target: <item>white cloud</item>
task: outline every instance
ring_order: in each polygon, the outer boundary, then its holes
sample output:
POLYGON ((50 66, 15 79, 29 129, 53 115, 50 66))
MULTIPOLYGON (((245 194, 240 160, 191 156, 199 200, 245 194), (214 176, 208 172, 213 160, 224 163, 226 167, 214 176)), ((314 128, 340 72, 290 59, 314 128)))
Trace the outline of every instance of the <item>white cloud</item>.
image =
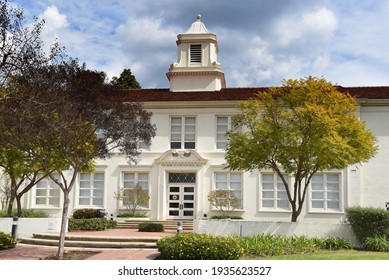
POLYGON ((43 19, 45 20, 45 24, 41 34, 42 38, 42 39, 45 43, 45 45, 49 45, 53 43, 58 37, 58 32, 62 29, 67 27, 68 25, 67 19, 66 15, 62 14, 59 12, 57 7, 53 5, 48 7, 47 8, 39 17, 39 19, 43 19))

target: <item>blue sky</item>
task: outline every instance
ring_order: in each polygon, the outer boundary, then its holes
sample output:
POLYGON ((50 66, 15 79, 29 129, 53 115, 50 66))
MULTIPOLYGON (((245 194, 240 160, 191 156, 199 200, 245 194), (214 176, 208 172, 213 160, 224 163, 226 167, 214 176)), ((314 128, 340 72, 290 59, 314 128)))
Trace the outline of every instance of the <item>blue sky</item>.
POLYGON ((224 71, 228 87, 247 87, 280 85, 283 79, 298 78, 310 75, 322 77, 336 84, 344 86, 376 86, 389 85, 389 0, 245 0, 199 0, 195 1, 179 0, 50 0, 14 0, 13 3, 21 6, 25 11, 27 21, 31 21, 33 16, 46 19, 46 23, 42 38, 46 45, 50 45, 56 38, 61 45, 66 47, 68 55, 86 63, 89 69, 103 71, 110 77, 119 75, 124 68, 130 68, 143 88, 168 88, 166 74, 170 64, 177 60, 176 35, 186 31, 198 14, 202 14, 202 20, 209 31, 217 35, 219 47, 218 59, 224 71))

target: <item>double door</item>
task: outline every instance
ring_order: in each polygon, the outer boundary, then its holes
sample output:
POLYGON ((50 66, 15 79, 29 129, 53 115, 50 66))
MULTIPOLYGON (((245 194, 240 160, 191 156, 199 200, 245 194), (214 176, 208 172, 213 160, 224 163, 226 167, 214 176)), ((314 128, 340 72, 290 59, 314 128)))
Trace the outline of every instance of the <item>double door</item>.
POLYGON ((168 189, 168 219, 194 219, 195 194, 195 184, 169 184, 168 189))

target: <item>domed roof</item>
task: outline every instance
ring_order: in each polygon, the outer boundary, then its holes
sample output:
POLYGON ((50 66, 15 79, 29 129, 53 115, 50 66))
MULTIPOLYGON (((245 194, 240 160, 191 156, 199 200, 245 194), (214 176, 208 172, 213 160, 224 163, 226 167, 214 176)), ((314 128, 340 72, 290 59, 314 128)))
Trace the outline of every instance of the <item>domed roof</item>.
POLYGON ((187 33, 209 33, 205 26, 201 20, 201 15, 197 15, 197 20, 194 22, 192 24, 186 32, 187 33))

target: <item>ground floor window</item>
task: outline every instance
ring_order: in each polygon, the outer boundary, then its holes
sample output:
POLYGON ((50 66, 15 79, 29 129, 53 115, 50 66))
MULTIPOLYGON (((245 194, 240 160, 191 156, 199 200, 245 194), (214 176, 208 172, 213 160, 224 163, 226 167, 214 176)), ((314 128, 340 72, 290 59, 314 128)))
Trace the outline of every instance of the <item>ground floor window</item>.
POLYGON ((224 189, 231 190, 239 201, 237 209, 242 209, 243 207, 242 185, 242 175, 243 174, 239 173, 216 172, 215 173, 215 189, 224 189))
POLYGON ((340 174, 327 173, 329 174, 316 174, 312 177, 311 186, 311 208, 319 210, 340 210, 340 174))
MULTIPOLYGON (((37 184, 35 188, 35 206, 44 207, 60 207, 60 187, 52 180, 48 177, 41 179, 37 184)), ((58 175, 54 175, 55 178, 59 180, 59 176, 58 175)))
POLYGON ((90 207, 104 207, 104 173, 81 173, 79 177, 79 206, 90 207))
MULTIPOLYGON (((126 189, 133 189, 137 186, 141 187, 142 192, 149 194, 149 174, 145 172, 124 172, 123 175, 123 187, 126 189)), ((148 208, 149 206, 149 201, 148 199, 146 203, 146 199, 141 199, 139 206, 144 208, 148 208)), ((129 200, 123 199, 123 203, 124 207, 129 205, 129 200)))
MULTIPOLYGON (((274 173, 264 173, 261 177, 261 204, 262 208, 274 209, 275 210, 279 209, 284 210, 290 210, 289 202, 284 184, 281 178, 278 174, 274 173)), ((285 175, 287 180, 289 181, 289 176, 285 175)))

